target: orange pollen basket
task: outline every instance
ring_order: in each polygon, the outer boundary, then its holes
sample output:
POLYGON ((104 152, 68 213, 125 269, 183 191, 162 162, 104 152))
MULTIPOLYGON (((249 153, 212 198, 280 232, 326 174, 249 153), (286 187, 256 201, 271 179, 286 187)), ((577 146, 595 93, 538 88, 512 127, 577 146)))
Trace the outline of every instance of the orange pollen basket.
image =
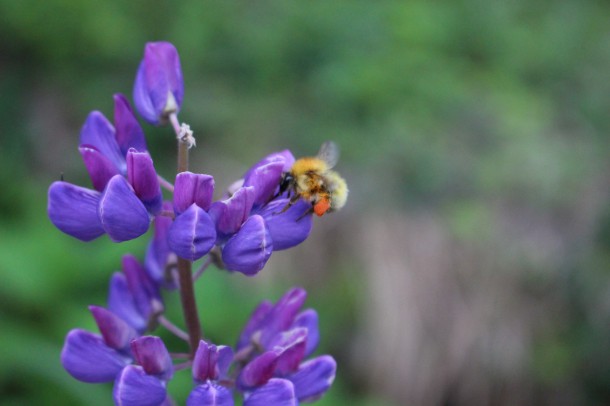
POLYGON ((317 202, 313 207, 314 211, 316 215, 321 216, 327 212, 330 208, 330 200, 327 198, 323 198, 323 199, 317 202))

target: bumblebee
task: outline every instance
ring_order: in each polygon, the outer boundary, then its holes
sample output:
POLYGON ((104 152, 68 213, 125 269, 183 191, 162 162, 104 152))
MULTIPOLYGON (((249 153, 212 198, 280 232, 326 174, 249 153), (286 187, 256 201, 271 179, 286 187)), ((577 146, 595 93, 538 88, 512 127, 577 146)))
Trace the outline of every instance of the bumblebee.
POLYGON ((328 212, 339 210, 345 205, 348 195, 348 188, 344 179, 336 172, 331 169, 338 163, 339 153, 338 147, 332 140, 323 143, 316 157, 306 157, 296 160, 289 172, 284 172, 280 185, 280 194, 287 192, 290 199, 288 204, 280 212, 284 212, 301 198, 311 203, 312 208, 303 215, 313 212, 320 217, 328 212))

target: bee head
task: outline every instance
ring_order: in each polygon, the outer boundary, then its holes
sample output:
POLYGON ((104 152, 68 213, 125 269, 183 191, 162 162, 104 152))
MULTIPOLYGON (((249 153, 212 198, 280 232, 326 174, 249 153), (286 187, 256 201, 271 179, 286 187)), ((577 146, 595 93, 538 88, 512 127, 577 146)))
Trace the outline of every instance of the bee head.
POLYGON ((282 194, 287 191, 293 182, 294 180, 293 176, 288 172, 284 172, 281 177, 280 184, 279 194, 282 194))

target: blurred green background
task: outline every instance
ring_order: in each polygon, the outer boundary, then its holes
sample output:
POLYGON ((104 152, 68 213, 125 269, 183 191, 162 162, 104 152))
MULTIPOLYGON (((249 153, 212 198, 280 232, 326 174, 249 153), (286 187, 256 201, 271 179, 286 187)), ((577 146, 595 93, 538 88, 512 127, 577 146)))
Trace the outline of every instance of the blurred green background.
MULTIPOLYGON (((109 405, 111 385, 89 385, 72 380, 58 362, 65 334, 74 327, 96 330, 86 305, 105 305, 108 280, 126 251, 142 259, 147 238, 117 246, 105 237, 86 245, 57 231, 46 218, 47 185, 61 177, 79 185, 90 185, 77 148, 80 126, 94 108, 112 117, 112 93, 123 92, 130 98, 133 81, 146 41, 170 40, 181 54, 186 92, 180 119, 193 127, 198 142, 191 161, 192 170, 214 175, 218 190, 225 188, 263 155, 289 147, 298 156, 314 154, 324 140, 333 139, 343 148, 338 170, 346 177, 352 193, 345 209, 317 220, 308 241, 287 252, 274 253, 265 270, 254 280, 209 269, 197 285, 204 333, 217 343, 233 344, 250 311, 263 297, 275 300, 293 284, 309 290, 307 305, 320 313, 322 341, 318 353, 330 353, 339 361, 337 380, 319 405, 609 405, 610 399, 610 3, 603 1, 341 1, 180 2, 156 1, 0 0, 0 401, 1 405, 109 405)), ((144 126, 157 169, 171 180, 175 164, 175 145, 170 129, 144 126)), ((183 371, 169 387, 180 405, 187 395, 191 376, 183 371)), ((171 318, 181 325, 176 295, 166 295, 171 318)))

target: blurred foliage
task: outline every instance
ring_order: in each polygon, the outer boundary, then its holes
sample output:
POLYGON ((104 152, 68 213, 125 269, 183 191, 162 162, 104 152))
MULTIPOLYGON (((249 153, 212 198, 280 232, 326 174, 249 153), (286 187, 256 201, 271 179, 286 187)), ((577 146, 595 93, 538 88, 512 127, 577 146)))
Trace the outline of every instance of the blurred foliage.
MULTIPOLYGON (((315 1, 211 2, 50 0, 45 2, 0 0, 0 175, 0 321, 3 361, 0 365, 0 403, 4 405, 47 404, 50 399, 62 399, 62 404, 109 404, 109 387, 76 383, 60 368, 59 353, 67 330, 77 327, 95 330, 86 305, 104 303, 109 275, 119 267, 121 254, 130 251, 142 258, 145 240, 115 245, 104 238, 90 244, 79 243, 55 230, 46 217, 46 187, 62 173, 73 183, 89 184, 76 151, 78 131, 89 111, 98 109, 111 116, 113 92, 129 93, 145 42, 164 39, 175 43, 181 55, 187 93, 180 118, 194 127, 199 145, 192 158, 192 170, 213 173, 219 187, 226 187, 252 163, 268 152, 290 147, 298 155, 314 153, 323 140, 333 139, 342 146, 341 169, 351 186, 353 196, 345 212, 352 219, 375 210, 425 208, 438 211, 458 238, 471 241, 484 240, 493 235, 493 209, 489 203, 502 200, 534 214, 561 216, 596 178, 603 189, 594 192, 608 203, 607 179, 610 124, 610 4, 599 0, 490 2, 481 0, 427 1, 315 1)), ((539 386, 552 389, 571 381, 593 405, 610 399, 610 331, 609 322, 610 208, 594 225, 596 236, 592 244, 582 245, 578 238, 568 239, 573 250, 568 261, 557 266, 558 286, 570 301, 562 324, 540 341, 531 363, 539 386)), ((374 405, 386 402, 383 394, 365 386, 340 362, 357 321, 358 298, 364 288, 346 271, 339 271, 309 297, 321 314, 323 352, 339 353, 339 372, 335 386, 319 404, 374 405)), ((252 290, 247 281, 210 270, 198 286, 204 329, 218 342, 233 342, 250 310, 263 298, 277 299, 287 285, 277 282, 252 290)), ((174 143, 165 130, 145 127, 157 168, 170 179, 174 163, 174 143)), ((169 387, 185 397, 191 378, 182 373, 169 387)), ((358 264, 340 252, 335 265, 340 269, 358 269, 358 264)))

